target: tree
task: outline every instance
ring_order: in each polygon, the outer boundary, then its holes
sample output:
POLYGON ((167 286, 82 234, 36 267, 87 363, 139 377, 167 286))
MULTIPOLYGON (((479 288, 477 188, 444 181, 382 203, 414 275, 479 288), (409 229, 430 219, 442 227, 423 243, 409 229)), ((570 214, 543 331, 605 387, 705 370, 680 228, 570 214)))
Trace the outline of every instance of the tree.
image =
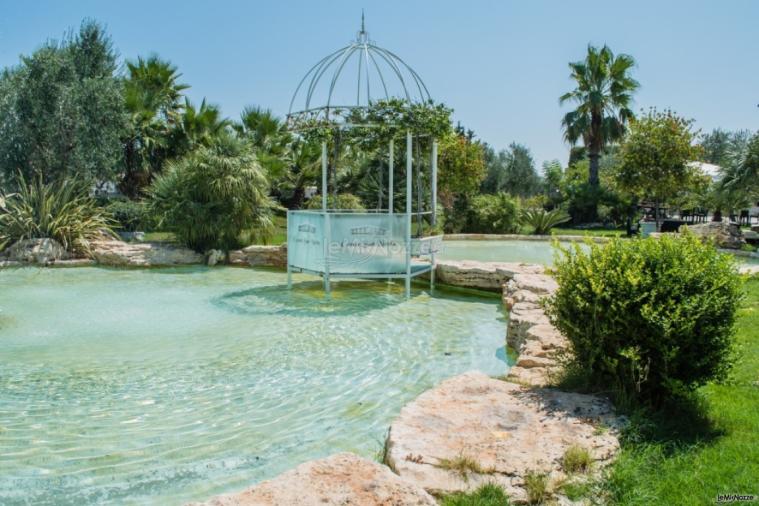
POLYGON ((700 143, 702 150, 702 157, 703 161, 723 167, 727 166, 733 162, 736 154, 741 152, 746 149, 751 138, 751 132, 747 130, 727 131, 718 128, 704 135, 700 143))
POLYGON ((186 97, 182 113, 176 125, 171 131, 169 143, 169 149, 172 157, 179 158, 199 147, 211 147, 219 138, 228 134, 227 128, 230 124, 229 120, 223 117, 219 107, 207 103, 205 97, 197 109, 187 97, 186 97))
POLYGON ((744 142, 736 141, 732 142, 725 155, 721 169, 721 178, 713 186, 710 196, 721 208, 732 210, 744 207, 748 207, 751 197, 759 193, 759 132, 744 142))
POLYGON ((484 147, 484 152, 487 169, 487 175, 482 185, 482 191, 488 193, 507 192, 514 196, 528 197, 537 193, 540 188, 540 178, 536 172, 534 161, 529 149, 524 145, 512 142, 507 150, 502 150, 496 154, 492 148, 486 145, 484 147))
POLYGON ((466 220, 467 203, 470 197, 477 192, 486 173, 483 144, 462 133, 452 133, 439 140, 438 175, 438 193, 440 197, 440 201, 446 213, 446 228, 451 231, 462 227, 466 220))
POLYGON ((552 209, 557 208, 564 198, 563 191, 563 183, 564 171, 559 160, 544 161, 542 168, 543 174, 542 180, 543 182, 543 193, 547 196, 549 205, 552 209))
POLYGON ((270 178, 274 179, 283 177, 285 172, 290 166, 290 145, 294 140, 287 128, 286 124, 273 114, 270 110, 257 107, 246 107, 241 114, 240 122, 234 125, 235 130, 243 137, 248 139, 252 144, 260 162, 270 178))
POLYGON ((589 181, 590 186, 599 186, 599 158, 605 146, 622 138, 629 120, 634 116, 631 109, 632 95, 639 87, 639 83, 629 75, 635 63, 633 57, 626 54, 614 55, 610 48, 605 45, 599 49, 589 44, 585 60, 569 64, 572 79, 576 82, 576 88, 560 97, 560 104, 571 102, 577 105, 576 109, 566 114, 562 121, 566 140, 573 145, 582 138, 590 163, 589 181))
POLYGON ((78 32, 69 34, 61 43, 49 42, 29 56, 22 56, 20 66, 5 70, 0 78, 0 171, 9 176, 18 172, 31 179, 39 175, 45 182, 75 176, 89 182, 105 182, 115 179, 121 156, 121 139, 127 124, 120 81, 115 77, 117 55, 108 36, 102 26, 93 21, 84 20, 78 32))
POLYGON ((693 144, 697 133, 691 130, 693 121, 682 118, 671 111, 660 112, 652 108, 645 116, 631 122, 630 129, 621 147, 621 161, 616 170, 615 179, 621 188, 637 196, 654 200, 657 229, 660 223, 659 206, 696 181, 698 174, 696 169, 688 163, 699 158, 700 148, 693 144))
POLYGON ((124 82, 124 99, 129 118, 129 128, 123 141, 124 151, 123 160, 124 168, 120 188, 125 195, 134 198, 147 186, 155 175, 161 172, 164 162, 169 156, 169 135, 180 119, 183 106, 181 102, 182 92, 190 86, 177 82, 181 76, 174 65, 156 56, 152 56, 147 59, 140 57, 135 61, 127 61, 128 76, 124 82))
POLYGON ((270 232, 272 225, 272 211, 275 206, 269 195, 269 183, 249 144, 231 136, 218 137, 209 147, 201 146, 179 160, 169 162, 167 170, 156 178, 149 190, 149 205, 163 227, 176 233, 179 239, 188 246, 201 252, 211 248, 229 249, 246 245, 253 237, 264 237, 270 232))

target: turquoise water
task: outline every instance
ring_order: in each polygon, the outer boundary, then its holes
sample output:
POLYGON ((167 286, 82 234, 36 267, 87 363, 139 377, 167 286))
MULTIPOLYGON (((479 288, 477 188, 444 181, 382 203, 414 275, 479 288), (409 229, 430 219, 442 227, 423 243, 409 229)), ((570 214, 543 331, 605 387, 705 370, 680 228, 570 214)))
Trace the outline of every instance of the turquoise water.
MULTIPOLYGON (((440 258, 450 260, 470 260, 494 262, 520 262, 553 265, 553 252, 552 243, 547 241, 511 240, 491 240, 483 241, 461 240, 451 241, 445 240, 443 244, 440 258)), ((563 247, 567 245, 562 243, 563 247)))
MULTIPOLYGON (((494 262, 515 262, 534 263, 544 265, 553 265, 554 248, 552 242, 546 241, 512 240, 486 240, 482 241, 468 240, 458 240, 454 241, 443 241, 443 246, 439 258, 450 260, 470 260, 494 262)), ((759 264, 759 259, 735 256, 737 263, 759 264)), ((561 246, 566 247, 572 243, 561 243, 561 246)), ((583 243, 582 248, 587 248, 583 243)))
POLYGON ((419 284, 411 301, 404 300, 402 287, 381 282, 337 282, 332 302, 324 301, 319 283, 296 277, 297 289, 287 292, 283 273, 231 268, 190 268, 161 270, 43 269, 0 270, 0 504, 175 504, 241 488, 275 475, 303 461, 347 449, 371 457, 379 449, 387 427, 405 403, 444 378, 475 368, 502 375, 507 369, 503 353, 505 323, 499 300, 446 293, 430 297, 419 284))

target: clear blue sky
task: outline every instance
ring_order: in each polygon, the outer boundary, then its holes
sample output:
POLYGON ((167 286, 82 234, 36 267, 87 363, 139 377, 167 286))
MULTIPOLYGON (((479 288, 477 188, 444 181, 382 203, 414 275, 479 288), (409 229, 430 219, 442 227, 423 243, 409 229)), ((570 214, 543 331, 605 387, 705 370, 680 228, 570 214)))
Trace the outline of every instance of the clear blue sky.
POLYGON ((399 1, 395 0, 333 1, 141 1, 117 2, 75 0, 26 2, 2 0, 0 23, 0 65, 17 64, 19 54, 28 54, 48 38, 59 38, 68 27, 75 27, 87 16, 106 24, 122 57, 129 58, 156 53, 178 65, 193 101, 204 97, 221 106, 225 115, 236 118, 245 104, 263 105, 284 116, 295 87, 306 70, 321 57, 347 43, 357 32, 362 7, 366 10, 367 30, 378 44, 398 53, 421 74, 434 98, 455 108, 455 118, 498 149, 516 140, 529 146, 538 162, 559 157, 565 163, 568 149, 561 136, 558 96, 572 87, 566 63, 583 57, 587 43, 610 45, 614 51, 632 54, 639 64, 634 73, 642 86, 636 97, 636 108, 669 107, 694 120, 704 132, 716 127, 759 129, 759 0, 612 1, 399 1))

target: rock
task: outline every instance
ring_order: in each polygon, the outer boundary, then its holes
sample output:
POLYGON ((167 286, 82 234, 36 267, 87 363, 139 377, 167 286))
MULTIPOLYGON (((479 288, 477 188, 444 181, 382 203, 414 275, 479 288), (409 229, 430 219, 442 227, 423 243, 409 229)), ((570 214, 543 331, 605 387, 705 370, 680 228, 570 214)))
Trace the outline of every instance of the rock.
POLYGON ((529 471, 549 473, 550 479, 556 481, 564 477, 560 464, 565 451, 570 445, 579 445, 589 451, 597 469, 612 460, 619 448, 617 433, 623 421, 614 415, 611 404, 603 398, 548 389, 531 389, 512 383, 491 378, 479 372, 470 372, 445 381, 404 407, 390 429, 388 437, 388 463, 401 477, 418 484, 432 494, 472 490, 489 481, 503 485, 513 502, 525 501, 524 478, 529 471), (461 462, 465 457, 470 463, 465 470, 450 470, 450 462, 461 462), (600 425, 610 430, 597 430, 600 425))
POLYGON ((554 368, 527 368, 515 365, 509 369, 507 380, 521 385, 533 387, 543 387, 550 385, 554 368))
POLYGON ((736 224, 721 222, 708 222, 703 224, 691 225, 686 228, 695 235, 705 240, 713 240, 717 247, 732 249, 740 249, 746 242, 742 235, 740 228, 736 224))
POLYGON ((63 260, 70 257, 63 246, 55 240, 50 238, 39 238, 37 239, 27 239, 18 241, 9 248, 7 253, 9 261, 25 262, 45 265, 58 260, 63 260))
POLYGON ((207 263, 208 266, 214 266, 218 263, 224 261, 225 255, 223 251, 216 249, 211 249, 206 253, 207 263))
POLYGON ((203 264, 205 260, 204 256, 187 248, 161 243, 128 243, 118 240, 103 238, 90 243, 93 258, 100 264, 112 266, 147 267, 199 264, 203 264))
POLYGON ((128 242, 132 241, 143 242, 145 238, 145 233, 141 231, 133 231, 135 232, 127 231, 118 231, 118 235, 123 241, 128 242))
POLYGON ((436 268, 436 278, 439 282, 450 285, 493 291, 501 291, 503 285, 519 273, 528 274, 540 274, 545 270, 541 265, 504 262, 451 261, 438 261, 436 268))
POLYGON ((554 293, 558 288, 557 282, 550 276, 543 274, 518 273, 513 276, 513 280, 518 289, 532 292, 539 295, 548 295, 554 293))
POLYGON ((759 274, 759 264, 751 264, 747 265, 743 265, 739 267, 739 271, 741 274, 754 275, 759 274))
POLYGON ((527 331, 532 327, 538 325, 546 325, 550 323, 543 309, 537 304, 526 302, 520 302, 513 305, 509 317, 507 328, 507 344, 519 353, 527 337, 527 331))
POLYGON ((87 258, 75 258, 77 259, 59 260, 49 265, 52 267, 83 267, 96 265, 97 263, 95 260, 87 258))
POLYGON ((406 506, 436 506, 436 501, 427 492, 396 475, 388 468, 350 453, 340 453, 323 459, 307 462, 270 480, 238 493, 218 496, 204 503, 191 503, 196 505, 215 506, 283 506, 287 505, 310 506, 406 506))
POLYGON ((229 263, 233 265, 242 265, 258 267, 267 267, 286 268, 287 262, 287 248, 286 243, 278 246, 274 245, 252 245, 242 249, 229 252, 229 263))
POLYGON ((534 355, 529 352, 533 350, 525 348, 519 356, 515 366, 529 369, 532 368, 550 368, 555 365, 555 361, 545 355, 547 354, 542 349, 536 350, 534 355), (541 354, 545 356, 538 356, 541 354))
POLYGON ((563 335, 551 324, 538 324, 530 327, 525 334, 525 341, 528 343, 537 343, 544 350, 561 350, 567 348, 567 342, 563 335))

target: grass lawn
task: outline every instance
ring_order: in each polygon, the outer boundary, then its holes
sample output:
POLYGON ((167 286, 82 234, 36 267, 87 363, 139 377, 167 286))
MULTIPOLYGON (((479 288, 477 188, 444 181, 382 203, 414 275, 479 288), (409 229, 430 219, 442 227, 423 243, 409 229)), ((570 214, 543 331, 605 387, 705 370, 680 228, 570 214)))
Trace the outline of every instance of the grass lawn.
MULTIPOLYGON (((274 233, 264 241, 259 241, 258 244, 279 245, 284 243, 287 241, 286 230, 286 217, 275 216, 273 220, 274 222, 274 233)), ((176 243, 176 238, 174 234, 170 232, 146 232, 144 240, 148 242, 176 243)))
POLYGON ((623 451, 601 487, 609 494, 609 502, 614 504, 637 505, 665 504, 670 505, 714 504, 718 494, 754 494, 759 501, 759 277, 755 276, 746 283, 747 297, 739 314, 736 337, 739 347, 739 357, 729 381, 722 384, 709 384, 699 390, 696 403, 672 409, 655 417, 633 421, 630 433, 623 442, 623 451))

